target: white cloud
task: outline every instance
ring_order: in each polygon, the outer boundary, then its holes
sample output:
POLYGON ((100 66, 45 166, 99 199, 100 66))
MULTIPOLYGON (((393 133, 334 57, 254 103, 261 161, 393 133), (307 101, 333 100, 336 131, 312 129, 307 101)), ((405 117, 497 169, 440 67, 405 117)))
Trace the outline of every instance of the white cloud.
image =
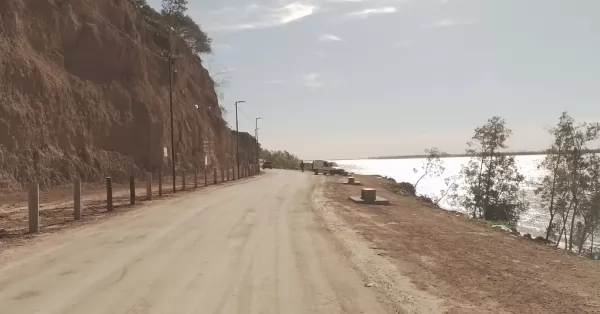
POLYGON ((387 14, 394 13, 398 10, 394 7, 383 7, 379 8, 371 8, 356 12, 348 13, 347 16, 349 17, 366 18, 372 15, 387 14))
POLYGON ((288 4, 281 7, 269 7, 261 5, 253 4, 233 10, 229 9, 224 12, 218 12, 219 15, 228 15, 222 18, 226 21, 214 26, 212 30, 233 30, 256 29, 280 26, 296 21, 311 15, 317 11, 318 7, 309 3, 297 1, 288 4))
POLYGON ((331 34, 321 34, 319 37, 319 41, 324 42, 330 42, 343 41, 341 38, 335 35, 331 34))
POLYGON ((424 27, 432 28, 441 27, 450 27, 459 26, 472 25, 476 24, 476 22, 469 20, 460 20, 446 19, 442 19, 442 20, 429 24, 424 25, 424 27))
POLYGON ((303 78, 303 82, 306 87, 314 89, 320 88, 324 86, 324 85, 321 79, 322 75, 321 74, 316 72, 311 72, 313 73, 306 74, 303 78))
POLYGON ((410 46, 413 44, 410 41, 406 40, 400 40, 402 41, 398 41, 395 45, 396 47, 405 48, 410 46))

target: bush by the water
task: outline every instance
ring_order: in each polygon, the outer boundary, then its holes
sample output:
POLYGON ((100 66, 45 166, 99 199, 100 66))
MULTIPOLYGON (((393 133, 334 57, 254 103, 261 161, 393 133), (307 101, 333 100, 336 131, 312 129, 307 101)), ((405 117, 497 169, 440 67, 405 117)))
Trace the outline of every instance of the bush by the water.
POLYGON ((297 156, 286 151, 276 151, 262 150, 262 159, 266 161, 271 161, 273 168, 288 169, 298 169, 300 166, 300 160, 297 156))

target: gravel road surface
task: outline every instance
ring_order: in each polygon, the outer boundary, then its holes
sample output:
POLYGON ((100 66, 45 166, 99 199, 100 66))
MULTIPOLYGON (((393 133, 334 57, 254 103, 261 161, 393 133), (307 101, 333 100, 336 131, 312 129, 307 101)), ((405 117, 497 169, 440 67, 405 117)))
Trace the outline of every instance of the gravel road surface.
POLYGON ((225 185, 214 190, 191 193, 167 200, 152 203, 147 206, 101 222, 55 234, 42 236, 25 246, 4 250, 0 256, 0 313, 256 313, 383 313, 384 309, 371 288, 365 286, 365 280, 349 263, 331 234, 324 229, 311 206, 311 196, 318 179, 306 173, 272 170, 259 177, 242 182, 225 185))

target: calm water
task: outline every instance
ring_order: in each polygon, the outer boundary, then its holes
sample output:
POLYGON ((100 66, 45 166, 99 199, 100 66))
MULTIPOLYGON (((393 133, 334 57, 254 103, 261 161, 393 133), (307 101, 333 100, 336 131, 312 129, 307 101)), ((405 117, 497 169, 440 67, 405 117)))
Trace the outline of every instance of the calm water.
MULTIPOLYGON (((527 193, 530 203, 530 209, 522 215, 517 227, 521 233, 529 233, 534 236, 543 236, 547 225, 548 219, 547 215, 543 212, 540 209, 533 191, 535 189, 534 182, 544 174, 536 168, 538 164, 545 156, 517 156, 516 159, 520 172, 526 177, 526 184, 524 189, 527 193)), ((347 160, 335 161, 341 166, 350 171, 358 174, 375 175, 380 175, 390 177, 394 179, 398 182, 409 182, 414 184, 421 175, 413 172, 413 168, 421 169, 424 159, 400 159, 370 160, 347 160)), ((440 196, 441 190, 445 190, 446 186, 444 182, 445 178, 458 174, 462 166, 468 161, 468 157, 460 158, 444 158, 446 170, 441 177, 433 178, 423 178, 417 188, 417 194, 440 196)), ((442 202, 441 207, 448 209, 463 211, 463 208, 455 208, 450 204, 446 202, 442 202)))

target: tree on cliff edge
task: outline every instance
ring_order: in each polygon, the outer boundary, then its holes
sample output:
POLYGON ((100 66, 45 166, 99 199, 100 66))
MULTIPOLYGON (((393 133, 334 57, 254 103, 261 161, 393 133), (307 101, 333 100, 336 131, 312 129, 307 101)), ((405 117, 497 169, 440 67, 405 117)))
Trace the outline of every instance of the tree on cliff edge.
POLYGON ((136 5, 144 17, 146 22, 154 27, 161 34, 165 36, 169 36, 169 29, 172 29, 175 34, 183 40, 193 53, 197 54, 208 53, 212 53, 211 44, 211 40, 208 36, 194 20, 188 15, 186 15, 188 2, 187 0, 162 0, 162 8, 161 13, 157 12, 148 5, 146 0, 135 0, 136 5))
POLYGON ((176 35, 182 39, 193 52, 197 54, 206 53, 211 53, 211 40, 205 32, 201 30, 200 26, 188 15, 186 13, 188 9, 188 0, 162 0, 162 9, 161 13, 167 23, 168 26, 172 27, 176 35))

